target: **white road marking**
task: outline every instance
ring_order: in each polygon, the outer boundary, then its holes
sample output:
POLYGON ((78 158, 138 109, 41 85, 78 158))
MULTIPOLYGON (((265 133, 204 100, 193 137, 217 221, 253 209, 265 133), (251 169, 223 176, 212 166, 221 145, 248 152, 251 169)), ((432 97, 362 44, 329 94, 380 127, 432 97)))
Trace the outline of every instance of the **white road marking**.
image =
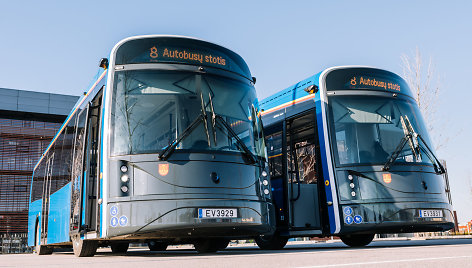
POLYGON ((336 264, 331 264, 314 266, 310 266, 296 267, 299 268, 311 268, 330 267, 340 267, 344 266, 365 265, 372 265, 379 264, 398 263, 411 262, 426 261, 431 261, 440 260, 453 259, 468 258, 472 258, 472 255, 468 256, 454 256, 448 257, 418 258, 414 259, 392 260, 381 261, 363 262, 354 263, 336 264))

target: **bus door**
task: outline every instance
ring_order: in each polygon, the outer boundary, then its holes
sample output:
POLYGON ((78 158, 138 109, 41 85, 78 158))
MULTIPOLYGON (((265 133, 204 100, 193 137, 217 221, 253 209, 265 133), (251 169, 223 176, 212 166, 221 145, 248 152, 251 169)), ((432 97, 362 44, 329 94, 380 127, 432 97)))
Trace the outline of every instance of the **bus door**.
POLYGON ((101 96, 99 95, 89 105, 86 130, 87 130, 85 156, 84 171, 85 185, 84 183, 85 194, 82 195, 85 199, 83 202, 83 209, 85 210, 83 222, 88 231, 98 230, 98 201, 99 191, 98 193, 99 185, 99 162, 98 164, 99 156, 99 129, 101 106, 101 96))
POLYGON ((50 202, 50 194, 52 179, 52 169, 54 158, 54 152, 50 155, 49 155, 46 163, 46 167, 42 195, 42 202, 41 225, 41 234, 40 238, 41 240, 41 244, 47 244, 48 219, 49 214, 50 202))
POLYGON ((315 113, 313 110, 291 118, 286 119, 284 129, 285 135, 285 151, 286 175, 288 183, 288 193, 287 197, 290 208, 290 226, 294 228, 309 229, 321 229, 320 208, 318 178, 319 171, 318 160, 318 152, 317 145, 315 113))
POLYGON ((70 231, 71 235, 72 235, 84 229, 82 222, 83 217, 82 213, 83 189, 84 159, 84 155, 86 136, 86 125, 88 114, 88 106, 86 108, 80 111, 77 118, 75 126, 75 130, 73 161, 72 169, 71 186, 71 212, 70 231))

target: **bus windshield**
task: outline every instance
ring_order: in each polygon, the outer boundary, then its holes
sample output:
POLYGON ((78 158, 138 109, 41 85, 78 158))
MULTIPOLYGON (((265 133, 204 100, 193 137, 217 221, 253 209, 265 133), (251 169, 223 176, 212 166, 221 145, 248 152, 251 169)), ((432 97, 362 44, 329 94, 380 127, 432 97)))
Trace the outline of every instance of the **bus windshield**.
MULTIPOLYGON (((374 164, 383 165, 389 158, 395 150, 402 139, 405 135, 401 122, 401 116, 407 115, 416 133, 421 135, 430 148, 432 148, 426 129, 425 125, 418 107, 414 100, 407 98, 398 98, 371 96, 350 96, 333 96, 329 97, 329 104, 331 135, 331 140, 337 145, 334 146, 337 165, 347 166, 348 165, 369 165, 374 164)), ((409 146, 405 146, 395 160, 395 163, 431 163, 427 156, 416 158, 412 150, 409 146)))
POLYGON ((159 153, 177 139, 198 117, 202 116, 202 104, 207 115, 207 128, 204 122, 199 123, 174 149, 202 151, 212 150, 242 152, 237 140, 225 128, 218 128, 212 129, 211 118, 212 111, 226 122, 240 139, 252 153, 265 158, 265 152, 258 143, 264 143, 260 138, 262 129, 255 123, 252 110, 257 102, 253 86, 247 81, 232 79, 226 77, 185 72, 153 70, 116 71, 114 80, 112 118, 112 155, 159 153))

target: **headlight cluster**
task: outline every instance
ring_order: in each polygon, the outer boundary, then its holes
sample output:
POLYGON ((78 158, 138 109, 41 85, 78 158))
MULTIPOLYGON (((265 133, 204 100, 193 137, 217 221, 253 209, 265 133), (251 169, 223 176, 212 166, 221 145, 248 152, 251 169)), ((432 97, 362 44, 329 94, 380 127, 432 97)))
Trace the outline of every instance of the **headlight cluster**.
POLYGON ((268 174, 266 170, 264 170, 261 172, 261 176, 263 188, 263 193, 268 196, 270 195, 269 185, 269 181, 268 174))
POLYGON ((351 195, 353 198, 356 197, 356 192, 354 188, 355 188, 354 179, 353 175, 349 174, 347 178, 348 178, 349 182, 349 186, 351 190, 351 195))
POLYGON ((128 165, 125 161, 123 161, 121 162, 120 171, 121 171, 120 175, 121 185, 120 190, 121 190, 123 194, 127 195, 129 190, 129 185, 130 177, 128 173, 129 170, 128 165))

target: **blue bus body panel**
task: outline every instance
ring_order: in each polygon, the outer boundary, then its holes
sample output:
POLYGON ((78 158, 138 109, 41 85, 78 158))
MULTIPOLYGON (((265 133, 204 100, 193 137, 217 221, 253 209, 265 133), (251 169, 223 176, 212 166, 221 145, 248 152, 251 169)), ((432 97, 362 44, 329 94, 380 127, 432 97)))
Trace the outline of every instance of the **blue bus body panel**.
MULTIPOLYGON (((322 71, 285 89, 273 95, 262 100, 260 105, 263 110, 264 115, 268 115, 264 121, 271 123, 273 122, 272 118, 276 116, 281 121, 288 113, 289 109, 295 109, 301 103, 308 101, 314 101, 316 110, 318 138, 319 138, 323 175, 323 184, 325 185, 326 201, 333 201, 332 186, 334 183, 334 178, 330 178, 328 165, 332 159, 328 159, 327 149, 325 145, 328 137, 324 134, 328 132, 324 129, 323 120, 323 116, 322 109, 325 108, 320 96, 325 93, 321 92, 320 79, 322 71), (313 85, 318 86, 318 91, 312 94, 304 90, 313 85), (285 114, 282 118, 281 114, 285 114)), ((332 206, 328 206, 329 223, 330 227, 330 233, 335 233, 336 229, 335 212, 334 210, 339 208, 332 206)))
MULTIPOLYGON (((307 97, 311 95, 304 90, 311 85, 318 83, 318 78, 320 74, 313 76, 299 82, 289 87, 266 98, 260 101, 260 108, 264 110, 264 113, 270 113, 271 109, 275 109, 279 106, 287 104, 288 107, 290 104, 295 105, 294 101, 303 97, 307 97)), ((284 109, 281 106, 280 109, 284 109)))
POLYGON ((48 220, 48 231, 47 240, 48 244, 61 243, 70 241, 69 236, 70 210, 71 186, 70 182, 63 187, 59 190, 50 196, 50 208, 48 220))
POLYGON ((42 199, 39 199, 29 204, 28 225, 28 246, 34 246, 35 232, 36 222, 37 218, 39 220, 39 224, 41 224, 40 217, 40 215, 42 207, 42 199))

